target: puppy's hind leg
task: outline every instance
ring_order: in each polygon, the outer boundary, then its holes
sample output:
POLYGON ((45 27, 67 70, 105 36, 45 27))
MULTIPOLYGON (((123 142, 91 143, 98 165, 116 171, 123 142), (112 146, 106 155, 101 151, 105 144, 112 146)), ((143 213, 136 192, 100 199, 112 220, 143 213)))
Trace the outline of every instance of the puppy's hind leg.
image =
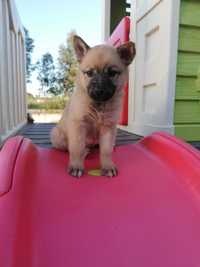
POLYGON ((67 137, 61 129, 57 126, 53 128, 50 134, 51 144, 52 142, 53 147, 54 147, 60 150, 66 151, 68 148, 67 137))

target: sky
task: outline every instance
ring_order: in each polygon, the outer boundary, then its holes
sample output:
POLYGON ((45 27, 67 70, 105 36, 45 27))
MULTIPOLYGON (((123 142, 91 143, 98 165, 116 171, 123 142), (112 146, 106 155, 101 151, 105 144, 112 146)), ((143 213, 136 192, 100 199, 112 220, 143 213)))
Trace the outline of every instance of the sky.
MULTIPOLYGON (((60 45, 65 42, 67 35, 71 30, 75 30, 78 35, 79 35, 91 46, 101 43, 102 39, 101 30, 101 18, 102 6, 101 4, 102 0, 31 0, 15 0, 16 6, 23 25, 29 30, 30 37, 34 39, 35 48, 33 55, 33 63, 40 59, 43 54, 50 51, 56 61, 58 56, 57 52, 60 45)), ((34 74, 32 84, 28 86, 28 91, 35 94, 38 86, 35 75, 34 74)))

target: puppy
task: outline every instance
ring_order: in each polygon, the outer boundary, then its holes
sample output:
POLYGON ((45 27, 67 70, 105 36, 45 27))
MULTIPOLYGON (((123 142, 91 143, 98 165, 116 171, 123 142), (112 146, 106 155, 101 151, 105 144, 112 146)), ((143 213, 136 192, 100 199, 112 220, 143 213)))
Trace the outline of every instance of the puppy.
POLYGON ((51 142, 55 148, 69 151, 69 161, 68 170, 69 174, 78 178, 82 176, 84 172, 84 159, 87 153, 87 147, 92 144, 99 144, 101 168, 102 175, 110 177, 117 175, 117 169, 112 160, 112 152, 115 141, 116 131, 116 126, 121 112, 123 96, 123 88, 128 76, 128 66, 132 61, 136 53, 134 43, 129 42, 116 48, 106 45, 101 45, 90 48, 80 37, 74 35, 73 40, 74 49, 79 63, 79 69, 76 81, 76 89, 67 105, 59 122, 53 129, 51 133, 51 142))

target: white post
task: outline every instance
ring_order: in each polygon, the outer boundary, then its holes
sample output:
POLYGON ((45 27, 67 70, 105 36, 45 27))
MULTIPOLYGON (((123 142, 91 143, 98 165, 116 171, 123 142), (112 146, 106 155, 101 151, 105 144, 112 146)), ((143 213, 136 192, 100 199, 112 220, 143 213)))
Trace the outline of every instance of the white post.
MULTIPOLYGON (((135 117, 134 109, 135 105, 135 88, 136 70, 136 58, 130 66, 129 71, 129 82, 128 101, 128 125, 125 129, 130 130, 128 131, 133 131, 133 125, 135 117)), ((136 0, 132 0, 131 3, 131 16, 130 35, 130 40, 134 42, 135 42, 136 48, 136 55, 137 53, 136 31, 136 5, 137 1, 136 0)))
POLYGON ((5 44, 5 75, 7 95, 7 104, 8 114, 7 118, 8 120, 8 124, 9 132, 14 127, 13 118, 13 103, 14 99, 12 97, 12 83, 11 85, 12 72, 11 63, 12 65, 11 58, 11 48, 10 29, 10 21, 8 7, 8 3, 7 1, 3 1, 5 2, 5 13, 6 17, 5 24, 5 42, 4 40, 5 44))
POLYGON ((110 35, 110 28, 111 12, 111 0, 102 0, 102 42, 106 42, 110 35))
POLYGON ((25 68, 25 49, 23 28, 15 6, 14 0, 0 0, 0 143, 6 138, 17 131, 26 121, 26 95, 25 68))
POLYGON ((16 33, 15 36, 15 81, 16 87, 15 92, 15 96, 17 108, 16 118, 17 124, 20 122, 20 108, 19 91, 19 85, 18 70, 18 66, 19 62, 18 57, 18 33, 16 33))
POLYGON ((21 32, 19 35, 19 46, 20 62, 20 81, 21 91, 20 89, 21 95, 21 101, 22 99, 21 108, 21 119, 24 120, 26 116, 26 112, 25 107, 26 103, 25 94, 26 94, 25 89, 25 77, 24 72, 25 74, 24 63, 24 57, 23 40, 21 32))
POLYGON ((24 100, 23 98, 24 106, 24 119, 26 119, 27 111, 27 98, 26 83, 26 52, 25 43, 25 39, 22 39, 23 44, 22 47, 22 74, 23 72, 22 78, 23 90, 24 100))
POLYGON ((6 133, 9 129, 9 119, 8 114, 9 116, 8 101, 8 92, 7 75, 7 71, 8 67, 7 64, 8 64, 6 56, 6 51, 7 41, 6 37, 7 19, 7 14, 8 16, 7 9, 7 1, 3 1, 2 4, 2 32, 1 36, 2 40, 2 45, 1 49, 2 53, 1 62, 2 66, 1 79, 1 91, 2 103, 1 101, 2 107, 3 127, 3 133, 6 133))
POLYGON ((19 119, 18 124, 21 121, 22 117, 22 106, 21 89, 21 85, 20 64, 21 64, 20 59, 20 37, 19 32, 17 35, 16 48, 17 46, 16 50, 17 66, 17 91, 18 105, 19 119))
POLYGON ((14 118, 13 116, 14 122, 14 126, 17 125, 17 106, 16 89, 16 61, 15 54, 16 56, 15 47, 15 39, 16 33, 15 35, 14 29, 12 29, 11 34, 11 61, 12 77, 12 94, 13 102, 13 106, 14 118))
POLYGON ((21 71, 21 63, 22 65, 21 58, 21 35, 19 31, 18 36, 18 56, 19 60, 18 64, 18 68, 19 84, 19 90, 18 88, 19 92, 20 106, 20 121, 22 120, 23 114, 23 108, 22 93, 22 86, 21 71))

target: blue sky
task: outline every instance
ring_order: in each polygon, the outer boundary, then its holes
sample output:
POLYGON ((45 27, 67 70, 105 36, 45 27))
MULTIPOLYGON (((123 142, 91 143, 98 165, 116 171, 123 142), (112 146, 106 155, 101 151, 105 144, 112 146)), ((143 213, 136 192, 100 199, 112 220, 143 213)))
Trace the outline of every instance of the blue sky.
MULTIPOLYGON (((101 0, 25 0, 15 0, 17 8, 23 24, 29 31, 30 35, 35 40, 35 47, 33 57, 33 62, 40 58, 42 54, 49 52, 53 55, 55 60, 57 57, 58 46, 66 41, 67 35, 71 30, 75 30, 90 46, 101 43, 101 0)), ((33 84, 28 87, 29 91, 33 90, 37 85, 34 78, 33 80, 33 84)))

